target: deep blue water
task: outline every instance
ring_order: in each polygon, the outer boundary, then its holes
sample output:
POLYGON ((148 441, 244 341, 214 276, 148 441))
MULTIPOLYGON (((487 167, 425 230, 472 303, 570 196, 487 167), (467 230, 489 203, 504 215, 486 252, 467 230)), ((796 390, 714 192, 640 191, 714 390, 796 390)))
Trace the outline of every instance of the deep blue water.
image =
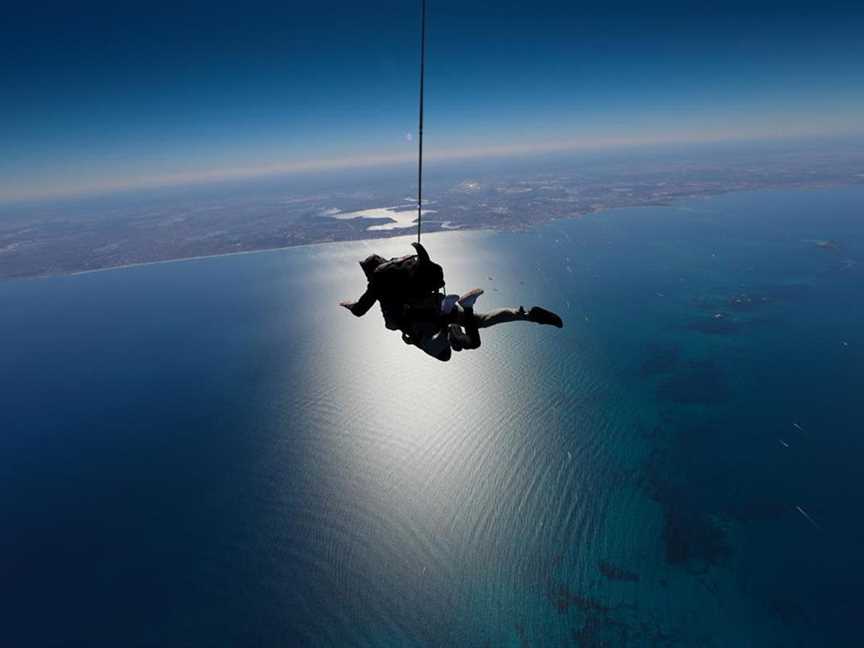
POLYGON ((839 189, 733 194, 663 207, 611 211, 522 233, 449 233, 426 237, 430 252, 445 266, 449 289, 486 288, 478 307, 540 303, 563 313, 563 331, 521 323, 484 331, 484 347, 437 364, 384 329, 377 311, 358 321, 334 305, 364 287, 356 261, 374 250, 390 256, 409 252, 408 239, 329 245, 0 284, 0 624, 3 646, 454 645, 859 646, 860 586, 863 580, 864 343, 864 186, 839 189))

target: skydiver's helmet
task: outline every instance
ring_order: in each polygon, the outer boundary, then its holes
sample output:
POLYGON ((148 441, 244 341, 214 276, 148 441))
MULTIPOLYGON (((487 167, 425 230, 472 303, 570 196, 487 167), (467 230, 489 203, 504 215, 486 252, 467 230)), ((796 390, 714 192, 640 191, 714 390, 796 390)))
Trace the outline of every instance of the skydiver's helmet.
POLYGON ((386 259, 374 253, 359 263, 364 272, 368 280, 372 281, 372 274, 381 264, 386 263, 386 259))

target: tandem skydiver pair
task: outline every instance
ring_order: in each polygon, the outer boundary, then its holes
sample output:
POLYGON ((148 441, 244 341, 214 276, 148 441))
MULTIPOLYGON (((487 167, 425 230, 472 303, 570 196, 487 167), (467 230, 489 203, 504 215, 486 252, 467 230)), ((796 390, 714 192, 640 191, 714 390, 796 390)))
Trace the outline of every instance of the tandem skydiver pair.
POLYGON ((357 301, 339 303, 357 317, 364 316, 378 301, 387 329, 401 331, 403 342, 417 347, 438 360, 447 361, 452 357, 452 352, 479 348, 481 344, 479 330, 507 322, 526 321, 563 328, 561 317, 551 311, 535 306, 527 310, 521 306, 517 308, 505 308, 487 312, 475 312, 474 305, 484 290, 477 288, 460 295, 446 295, 443 268, 431 260, 427 251, 419 242, 414 242, 415 254, 387 260, 378 255, 372 255, 360 262, 368 282, 366 290, 357 301))

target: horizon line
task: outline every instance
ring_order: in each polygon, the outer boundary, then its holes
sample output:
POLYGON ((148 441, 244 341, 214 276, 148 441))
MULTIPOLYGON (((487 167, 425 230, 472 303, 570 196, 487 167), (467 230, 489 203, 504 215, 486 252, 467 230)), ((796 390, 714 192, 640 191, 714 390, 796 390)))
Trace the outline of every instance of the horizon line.
MULTIPOLYGON (((417 151, 409 153, 382 154, 357 157, 331 158, 295 161, 265 165, 194 171, 165 175, 153 175, 139 180, 92 183, 73 189, 68 188, 51 191, 26 191, 15 194, 0 194, 0 204, 26 203, 101 197, 115 194, 142 190, 214 184, 236 180, 247 180, 285 175, 298 175, 320 171, 334 171, 403 165, 417 162, 417 151)), ((771 141, 805 139, 816 137, 834 138, 864 136, 864 132, 833 132, 817 131, 790 133, 770 133, 750 134, 723 132, 701 133, 698 137, 676 135, 639 138, 613 137, 546 142, 539 144, 523 144, 469 147, 458 149, 433 150, 424 154, 425 162, 504 157, 518 157, 550 153, 587 152, 657 145, 698 144, 771 141)))

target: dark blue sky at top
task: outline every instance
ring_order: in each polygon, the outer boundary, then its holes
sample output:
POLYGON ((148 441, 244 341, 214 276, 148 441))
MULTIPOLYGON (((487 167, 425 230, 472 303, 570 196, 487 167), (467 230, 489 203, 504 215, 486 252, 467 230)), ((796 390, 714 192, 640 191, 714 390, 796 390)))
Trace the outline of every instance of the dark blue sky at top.
MULTIPOLYGON (((349 159, 411 152, 414 146, 406 135, 416 129, 418 1, 331 2, 306 3, 152 3, 137 5, 71 3, 7 7, 0 33, 0 142, 0 195, 137 182, 148 178, 322 159, 349 159)), ((864 12, 859 3, 722 3, 712 7, 691 3, 480 2, 429 0, 427 92, 427 141, 431 152, 600 138, 698 137, 717 132, 747 136, 851 131, 864 107, 864 12)))

